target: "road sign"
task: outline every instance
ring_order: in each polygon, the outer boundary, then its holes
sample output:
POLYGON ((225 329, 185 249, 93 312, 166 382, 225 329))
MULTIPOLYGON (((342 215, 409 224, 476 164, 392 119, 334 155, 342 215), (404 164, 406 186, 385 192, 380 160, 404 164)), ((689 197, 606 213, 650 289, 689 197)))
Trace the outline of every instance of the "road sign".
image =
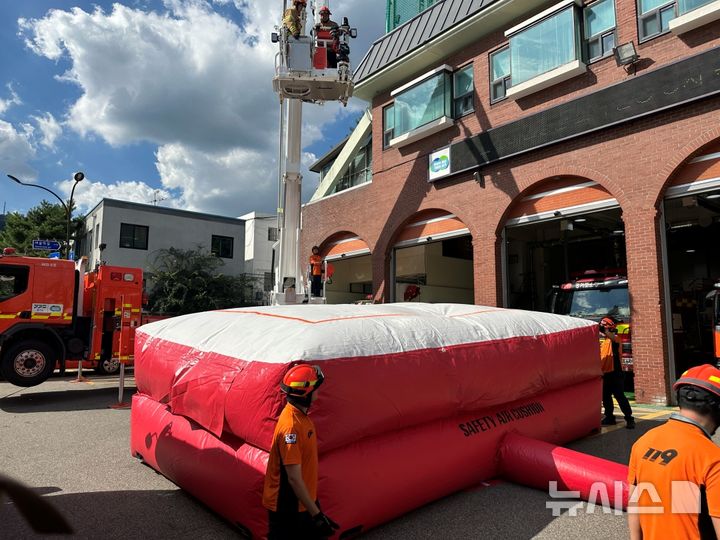
POLYGON ((32 240, 32 250, 41 250, 56 251, 60 249, 60 244, 58 241, 50 240, 32 240))

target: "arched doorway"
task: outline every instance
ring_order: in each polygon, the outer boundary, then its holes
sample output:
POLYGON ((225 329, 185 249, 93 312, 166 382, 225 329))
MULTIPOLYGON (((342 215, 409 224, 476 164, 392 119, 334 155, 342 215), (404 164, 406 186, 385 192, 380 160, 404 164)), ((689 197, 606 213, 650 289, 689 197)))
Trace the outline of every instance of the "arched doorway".
POLYGON ((399 233, 392 249, 390 301, 412 301, 433 302, 474 303, 472 238, 466 225, 453 214, 443 210, 425 210, 413 216, 399 233))
POLYGON ((714 286, 720 279, 720 173, 720 141, 715 141, 699 151, 676 171, 666 189, 662 209, 664 227, 662 252, 664 269, 668 344, 671 358, 669 369, 671 381, 691 366, 716 362, 713 339, 713 300, 714 286))
POLYGON ((343 232, 334 236, 326 242, 322 254, 326 262, 331 265, 334 271, 332 276, 325 284, 325 296, 328 304, 335 304, 350 303, 364 300, 373 293, 372 287, 373 283, 372 264, 370 250, 366 242, 352 232, 343 232))
POLYGON ((542 182, 520 197, 512 206, 505 223, 503 248, 504 280, 504 304, 509 307, 551 312, 554 289, 578 279, 591 279, 590 275, 602 275, 604 279, 612 275, 624 277, 626 273, 626 262, 624 228, 617 200, 601 185, 585 178, 573 177, 562 177, 542 182))

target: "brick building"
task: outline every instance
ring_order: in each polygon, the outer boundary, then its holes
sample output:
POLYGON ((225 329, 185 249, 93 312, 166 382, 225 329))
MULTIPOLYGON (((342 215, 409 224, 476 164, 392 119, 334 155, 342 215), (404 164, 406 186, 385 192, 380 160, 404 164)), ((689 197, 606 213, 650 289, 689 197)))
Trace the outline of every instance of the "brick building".
POLYGON ((689 365, 711 360, 709 318, 702 300, 720 274, 720 34, 720 0, 612 0, 547 2, 535 0, 443 0, 376 41, 356 69, 356 95, 371 104, 372 180, 344 191, 329 187, 303 208, 303 251, 317 243, 337 267, 333 285, 343 300, 369 293, 383 301, 404 300, 419 290, 422 301, 448 301, 547 310, 552 288, 589 270, 612 269, 627 276, 637 401, 665 403, 670 399, 669 384, 689 365))

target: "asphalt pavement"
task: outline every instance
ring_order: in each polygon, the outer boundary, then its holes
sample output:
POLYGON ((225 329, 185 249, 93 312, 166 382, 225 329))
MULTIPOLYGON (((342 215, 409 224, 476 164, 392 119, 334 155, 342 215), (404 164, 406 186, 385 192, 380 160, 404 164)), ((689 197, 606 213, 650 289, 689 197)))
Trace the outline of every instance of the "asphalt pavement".
MULTIPOLYGON (((208 539, 240 538, 234 528, 168 480, 132 457, 129 450, 129 409, 110 408, 118 403, 118 377, 92 376, 89 382, 73 383, 73 373, 49 380, 36 388, 22 389, 0 380, 0 471, 28 485, 55 505, 69 520, 79 538, 128 539, 134 538, 151 539, 179 538, 208 539)), ((367 539, 456 539, 495 538, 512 539, 541 538, 564 539, 577 538, 590 539, 627 538, 626 515, 605 512, 599 506, 591 510, 586 503, 555 518, 545 504, 550 500, 547 493, 501 481, 492 481, 429 504, 363 535, 367 539)), ((641 434, 662 422, 670 409, 637 407, 637 430, 625 430, 622 424, 571 444, 570 448, 626 464, 633 441, 641 434)), ((10 502, 0 503, 0 538, 38 538, 10 502)), ((125 399, 135 390, 130 376, 127 380, 125 399)))

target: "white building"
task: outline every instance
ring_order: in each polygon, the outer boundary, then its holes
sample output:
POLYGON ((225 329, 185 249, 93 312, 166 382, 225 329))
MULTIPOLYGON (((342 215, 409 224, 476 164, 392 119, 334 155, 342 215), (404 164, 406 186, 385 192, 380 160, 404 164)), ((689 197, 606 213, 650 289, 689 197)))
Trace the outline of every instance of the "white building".
POLYGON ((103 259, 107 264, 142 268, 146 272, 150 272, 155 257, 160 250, 172 247, 185 250, 201 247, 218 255, 225 263, 221 270, 223 274, 238 275, 245 272, 245 221, 241 218, 234 218, 151 205, 108 199, 104 199, 86 215, 84 233, 81 237, 77 255, 87 255, 90 269, 103 259), (104 243, 104 250, 99 249, 104 243))
POLYGON ((273 245, 277 240, 277 215, 255 212, 251 212, 239 217, 245 224, 245 249, 244 256, 245 272, 254 276, 256 287, 253 295, 256 302, 267 302, 267 293, 272 290, 273 284, 272 274, 273 258, 273 245))

